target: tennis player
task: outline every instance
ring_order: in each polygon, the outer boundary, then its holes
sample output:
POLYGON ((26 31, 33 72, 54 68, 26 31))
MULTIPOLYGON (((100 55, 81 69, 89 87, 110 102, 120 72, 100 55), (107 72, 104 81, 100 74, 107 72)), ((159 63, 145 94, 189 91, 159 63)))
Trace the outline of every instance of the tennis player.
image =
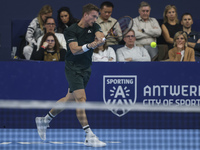
MULTIPOLYGON (((98 7, 92 4, 88 4, 83 7, 83 15, 79 23, 76 23, 72 25, 64 31, 64 34, 67 42, 68 50, 66 54, 65 63, 65 72, 66 76, 69 86, 68 92, 66 96, 57 102, 64 103, 68 101, 85 102, 86 100, 85 88, 90 78, 91 73, 91 69, 90 67, 92 63, 92 59, 93 49, 104 44, 104 35, 101 30, 100 26, 96 23, 95 23, 98 17, 99 11, 98 7)), ((97 147, 101 147, 106 146, 106 143, 100 141, 90 128, 85 111, 85 110, 81 109, 77 109, 76 112, 77 117, 86 134, 86 138, 84 144, 87 146, 97 147)), ((58 114, 64 110, 56 109, 52 108, 49 112, 45 117, 36 117, 35 121, 37 126, 38 133, 42 140, 46 140, 46 130, 49 124, 54 117, 58 114)))

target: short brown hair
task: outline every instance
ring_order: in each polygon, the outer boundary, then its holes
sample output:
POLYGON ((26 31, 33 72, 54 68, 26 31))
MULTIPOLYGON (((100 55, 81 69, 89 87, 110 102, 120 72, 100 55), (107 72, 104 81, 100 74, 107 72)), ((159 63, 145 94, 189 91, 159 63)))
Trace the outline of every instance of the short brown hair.
POLYGON ((144 1, 142 1, 139 6, 139 9, 143 7, 149 6, 151 10, 151 6, 149 5, 150 4, 144 1))
POLYGON ((87 4, 83 6, 83 10, 82 15, 84 15, 84 13, 88 13, 93 10, 97 11, 98 12, 99 12, 99 8, 95 5, 90 3, 88 4, 87 4))

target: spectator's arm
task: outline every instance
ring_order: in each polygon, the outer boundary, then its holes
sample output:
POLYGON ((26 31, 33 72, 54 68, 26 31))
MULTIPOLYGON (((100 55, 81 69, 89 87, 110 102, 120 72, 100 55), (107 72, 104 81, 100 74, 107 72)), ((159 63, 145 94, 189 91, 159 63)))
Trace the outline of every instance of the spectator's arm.
POLYGON ((162 29, 162 34, 164 38, 167 43, 173 44, 173 38, 171 38, 168 30, 164 24, 163 23, 161 27, 162 29))
POLYGON ((124 63, 125 59, 121 49, 118 49, 116 52, 118 62, 119 61, 123 61, 124 63))
POLYGON ((159 37, 161 35, 161 31, 162 32, 160 27, 159 24, 156 19, 152 18, 151 24, 152 28, 149 28, 145 29, 145 33, 152 37, 159 37))
POLYGON ((27 42, 32 43, 34 43, 36 46, 36 41, 33 37, 35 31, 37 27, 37 23, 36 23, 35 19, 33 20, 32 21, 28 27, 27 30, 25 38, 27 42))

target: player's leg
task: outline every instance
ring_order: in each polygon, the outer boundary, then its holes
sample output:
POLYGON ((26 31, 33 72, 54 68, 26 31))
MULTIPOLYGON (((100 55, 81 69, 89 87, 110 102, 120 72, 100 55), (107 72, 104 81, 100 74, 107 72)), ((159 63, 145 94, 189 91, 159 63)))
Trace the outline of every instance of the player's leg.
MULTIPOLYGON (((45 117, 36 117, 36 119, 35 119, 38 132, 38 133, 42 140, 46 140, 46 130, 48 126, 49 128, 49 124, 54 117, 64 110, 65 109, 55 109, 53 107, 45 117)), ((57 103, 64 103, 68 101, 75 101, 73 94, 69 92, 69 89, 68 92, 66 96, 57 101, 57 103)))
MULTIPOLYGON (((83 109, 77 109, 76 112, 77 117, 86 134, 86 138, 84 144, 87 146, 97 147, 101 147, 106 146, 106 143, 103 142, 99 140, 97 136, 93 133, 89 126, 85 110, 83 109)), ((73 93, 75 99, 77 103, 81 103, 86 102, 86 97, 85 90, 83 89, 78 89, 80 90, 75 90, 73 93)))
MULTIPOLYGON (((83 89, 78 89, 80 90, 75 90, 73 93, 73 95, 77 103, 82 103, 86 102, 86 97, 85 90, 83 89)), ((87 126, 88 124, 87 117, 84 109, 77 109, 76 112, 77 117, 82 127, 87 126)))

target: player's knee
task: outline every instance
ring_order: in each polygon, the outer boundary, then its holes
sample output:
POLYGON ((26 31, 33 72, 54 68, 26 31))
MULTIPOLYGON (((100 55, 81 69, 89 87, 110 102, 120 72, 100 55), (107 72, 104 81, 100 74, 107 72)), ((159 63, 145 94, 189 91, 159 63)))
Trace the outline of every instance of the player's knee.
POLYGON ((86 102, 86 97, 84 96, 80 97, 79 97, 75 100, 78 102, 86 102))

